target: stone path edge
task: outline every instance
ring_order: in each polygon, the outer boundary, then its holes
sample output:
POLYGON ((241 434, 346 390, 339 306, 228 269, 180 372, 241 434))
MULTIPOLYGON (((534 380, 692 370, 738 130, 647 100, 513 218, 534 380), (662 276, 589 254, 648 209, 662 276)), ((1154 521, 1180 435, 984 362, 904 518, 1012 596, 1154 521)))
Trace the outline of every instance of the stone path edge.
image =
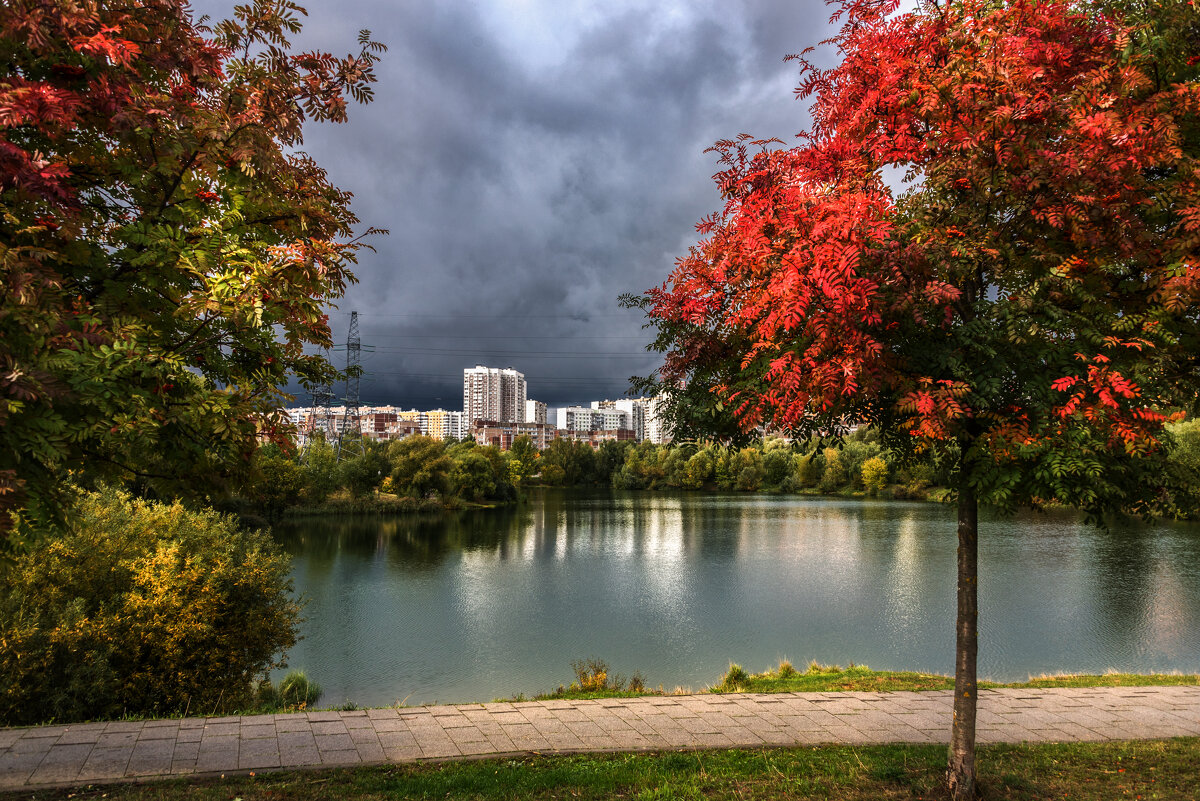
MULTIPOLYGON (((659 696, 581 701, 556 700, 136 721, 121 721, 0 729, 0 792, 276 771, 517 756, 849 744, 947 743, 952 715, 951 691, 918 692, 841 692, 659 696)), ((1200 685, 1163 687, 1125 687, 983 690, 980 695, 977 735, 979 743, 1101 741, 1200 736, 1200 685)))

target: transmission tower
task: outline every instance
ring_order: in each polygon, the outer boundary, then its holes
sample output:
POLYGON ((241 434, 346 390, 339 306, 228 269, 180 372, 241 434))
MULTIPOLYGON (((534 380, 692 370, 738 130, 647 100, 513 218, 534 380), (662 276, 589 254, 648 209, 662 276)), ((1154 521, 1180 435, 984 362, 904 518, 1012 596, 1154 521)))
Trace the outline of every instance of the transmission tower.
POLYGON ((361 453, 362 448, 360 400, 361 355, 363 351, 370 352, 374 350, 373 346, 363 346, 360 336, 357 311, 352 311, 348 336, 345 346, 346 358, 346 394, 344 399, 345 411, 342 424, 339 428, 337 451, 337 457, 339 461, 350 458, 361 453))
MULTIPOLYGON (((307 460, 312 442, 316 432, 320 431, 325 441, 332 443, 334 428, 333 423, 332 404, 334 397, 331 384, 327 382, 313 388, 310 394, 311 402, 309 417, 302 430, 304 434, 304 443, 302 449, 302 459, 307 460)), ((325 349, 325 361, 329 361, 329 350, 325 349)))

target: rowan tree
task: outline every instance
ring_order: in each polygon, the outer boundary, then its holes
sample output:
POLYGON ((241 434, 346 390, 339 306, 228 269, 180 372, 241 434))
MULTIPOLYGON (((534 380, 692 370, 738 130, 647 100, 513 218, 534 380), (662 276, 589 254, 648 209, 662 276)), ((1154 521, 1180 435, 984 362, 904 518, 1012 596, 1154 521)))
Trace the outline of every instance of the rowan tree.
POLYGON ((345 292, 358 247, 349 195, 331 184, 324 170, 300 149, 306 121, 345 121, 348 101, 370 101, 376 56, 383 48, 362 32, 357 53, 340 59, 323 52, 289 52, 304 10, 288 0, 255 0, 212 28, 195 22, 185 0, 10 1, 0 5, 0 479, 0 532, 10 527, 12 510, 36 519, 54 516, 63 479, 135 481, 163 493, 203 491, 215 479, 249 463, 258 435, 286 443, 280 388, 292 375, 308 383, 330 379, 333 370, 321 358, 303 353, 305 346, 330 344, 325 305, 345 292))
POLYGON ((837 5, 839 65, 822 71, 801 57, 800 97, 811 99, 812 125, 794 148, 745 136, 715 145, 723 165, 716 178, 726 206, 698 226, 702 238, 677 264, 667 284, 632 300, 646 308, 665 358, 656 380, 732 412, 744 431, 763 425, 799 436, 838 436, 857 423, 873 425, 894 454, 931 453, 953 463, 958 516, 956 683, 948 782, 955 799, 975 796, 978 503, 1010 509, 1054 500, 1084 509, 1094 521, 1112 512, 1150 514, 1170 508, 1171 494, 1157 477, 1171 440, 1165 422, 1195 410, 1200 372, 1197 245, 1200 234, 1200 21, 1191 3, 1172 0, 1142 6, 1043 0, 921 0, 911 12, 899 13, 897 0, 845 0, 837 5), (904 191, 891 190, 888 172, 907 175, 904 191))

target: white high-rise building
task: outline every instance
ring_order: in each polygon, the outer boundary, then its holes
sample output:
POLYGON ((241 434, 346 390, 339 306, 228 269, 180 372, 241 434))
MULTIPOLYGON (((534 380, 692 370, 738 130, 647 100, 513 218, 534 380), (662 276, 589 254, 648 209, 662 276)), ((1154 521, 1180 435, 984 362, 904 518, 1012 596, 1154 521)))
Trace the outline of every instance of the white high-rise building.
POLYGON ((578 406, 560 408, 556 410, 556 424, 559 429, 582 432, 593 431, 633 430, 631 415, 626 411, 610 407, 591 408, 578 406))
POLYGON ((643 441, 646 437, 645 425, 647 400, 626 398, 614 400, 595 401, 590 404, 594 410, 613 409, 620 410, 628 415, 628 423, 625 427, 632 429, 635 433, 635 441, 643 441))
POLYGON ((660 418, 659 412, 664 402, 660 396, 644 399, 645 405, 645 438, 656 444, 668 444, 673 438, 667 429, 665 421, 660 418))
POLYGON ((469 427, 477 420, 504 422, 525 422, 527 394, 524 374, 512 368, 492 368, 478 365, 474 368, 464 368, 463 410, 466 423, 469 427))
POLYGON ((530 399, 526 401, 525 408, 525 418, 523 422, 545 424, 547 415, 547 407, 545 403, 540 401, 530 399))

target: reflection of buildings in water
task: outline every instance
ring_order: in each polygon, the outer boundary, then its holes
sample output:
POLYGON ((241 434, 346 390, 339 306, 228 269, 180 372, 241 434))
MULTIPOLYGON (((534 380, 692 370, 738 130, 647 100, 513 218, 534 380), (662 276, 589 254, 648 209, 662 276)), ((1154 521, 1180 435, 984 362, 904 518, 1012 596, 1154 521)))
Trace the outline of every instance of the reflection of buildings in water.
POLYGON ((691 631, 692 623, 689 607, 690 594, 689 581, 691 573, 684 541, 683 518, 683 504, 676 498, 662 498, 657 500, 646 516, 646 528, 642 531, 631 531, 631 537, 636 537, 642 546, 637 549, 641 556, 631 572, 639 595, 646 596, 653 609, 676 632, 691 631))
POLYGON ((926 583, 922 574, 922 568, 926 567, 921 558, 920 540, 916 520, 911 513, 899 519, 892 547, 891 562, 885 577, 883 593, 888 600, 885 609, 886 622, 893 636, 902 636, 919 625, 923 617, 922 590, 926 583))
POLYGON ((800 502, 781 511, 779 517, 768 514, 769 508, 755 510, 753 515, 743 514, 738 524, 737 551, 739 557, 760 559, 766 554, 778 559, 850 566, 859 560, 861 522, 856 514, 844 508, 819 502, 800 502))
POLYGON ((678 560, 685 551, 682 512, 682 504, 678 499, 663 498, 651 508, 646 520, 647 524, 644 532, 641 536, 641 551, 644 555, 662 559, 678 560))

